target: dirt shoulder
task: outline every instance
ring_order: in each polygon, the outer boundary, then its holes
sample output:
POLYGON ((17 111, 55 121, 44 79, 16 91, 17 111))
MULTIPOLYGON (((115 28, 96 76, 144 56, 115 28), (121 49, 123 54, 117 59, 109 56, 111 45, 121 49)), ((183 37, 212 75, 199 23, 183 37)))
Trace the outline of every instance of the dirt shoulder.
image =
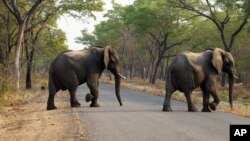
POLYGON ((47 93, 45 90, 41 96, 41 94, 18 106, 5 107, 0 110, 0 139, 6 141, 12 141, 16 140, 21 141, 41 141, 45 140, 47 141, 78 140, 87 140, 83 130, 83 126, 81 122, 77 113, 72 109, 70 107, 68 97, 69 99, 69 94, 62 92, 58 93, 56 99, 56 105, 61 108, 56 110, 48 111, 46 109, 47 93))

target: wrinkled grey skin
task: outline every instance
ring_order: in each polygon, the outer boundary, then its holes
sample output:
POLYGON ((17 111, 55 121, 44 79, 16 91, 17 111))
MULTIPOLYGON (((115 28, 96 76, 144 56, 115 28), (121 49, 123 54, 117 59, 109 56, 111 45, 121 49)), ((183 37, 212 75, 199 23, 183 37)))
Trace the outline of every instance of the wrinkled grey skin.
POLYGON ((195 88, 200 87, 203 93, 203 107, 202 112, 211 112, 211 109, 216 111, 216 107, 220 101, 216 88, 216 79, 218 74, 222 71, 227 73, 229 77, 229 101, 232 108, 232 99, 233 85, 236 71, 235 68, 234 60, 231 54, 219 48, 215 48, 214 50, 207 50, 203 52, 199 53, 188 52, 184 52, 175 57, 168 69, 166 85, 166 92, 165 99, 163 105, 163 111, 172 111, 170 104, 170 100, 172 95, 174 91, 178 90, 184 93, 187 101, 188 111, 197 111, 197 109, 193 103, 191 97, 192 92, 195 88), (210 93, 214 100, 209 103, 209 99, 210 93))
POLYGON ((120 96, 120 84, 121 78, 125 78, 120 74, 119 65, 119 60, 117 52, 109 46, 104 48, 96 47, 91 47, 91 48, 78 51, 70 51, 64 52, 58 55, 52 63, 50 67, 49 74, 49 95, 47 103, 47 110, 52 110, 57 108, 54 103, 54 97, 57 91, 62 90, 68 90, 70 93, 70 99, 71 107, 80 107, 80 104, 77 99, 75 95, 78 86, 86 82, 90 90, 90 94, 87 94, 85 98, 87 102, 91 101, 90 107, 99 107, 99 104, 97 103, 97 99, 99 95, 98 87, 99 81, 100 76, 104 69, 106 68, 114 74, 115 78, 115 88, 117 99, 122 107, 122 102, 120 96))

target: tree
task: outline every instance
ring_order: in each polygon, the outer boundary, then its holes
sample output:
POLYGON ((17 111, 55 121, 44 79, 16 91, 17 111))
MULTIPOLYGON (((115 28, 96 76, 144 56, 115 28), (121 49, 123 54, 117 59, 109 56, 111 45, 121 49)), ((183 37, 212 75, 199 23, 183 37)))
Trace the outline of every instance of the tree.
POLYGON ((81 30, 82 36, 81 37, 77 37, 76 39, 76 43, 78 43, 88 46, 94 46, 96 41, 96 40, 95 36, 87 32, 87 29, 83 29, 85 30, 81 30))
POLYGON ((60 29, 55 28, 51 27, 53 28, 48 28, 44 30, 44 31, 40 33, 40 36, 37 41, 36 51, 34 53, 34 58, 35 58, 32 65, 34 69, 31 71, 34 73, 47 73, 49 69, 50 65, 56 54, 60 54, 59 53, 68 49, 68 47, 69 46, 65 45, 66 37, 65 33, 60 29))
POLYGON ((249 58, 249 50, 247 46, 249 43, 248 37, 250 32, 249 24, 244 24, 244 18, 249 8, 247 0, 233 0, 229 1, 223 0, 208 1, 190 0, 167 0, 169 1, 161 0, 150 1, 148 0, 135 0, 134 5, 124 6, 116 4, 113 5, 113 9, 108 11, 105 15, 108 19, 95 26, 95 30, 93 33, 96 38, 95 44, 102 45, 109 44, 116 47, 120 52, 121 63, 125 74, 129 79, 129 73, 132 79, 135 76, 142 76, 142 78, 146 78, 151 77, 151 82, 159 76, 164 76, 164 70, 168 65, 174 55, 185 50, 196 51, 202 51, 206 48, 219 47, 224 47, 224 42, 222 41, 220 29, 222 29, 226 43, 229 46, 232 35, 238 29, 240 25, 244 25, 239 33, 233 35, 234 40, 231 44, 234 49, 232 52, 236 59, 238 71, 244 80, 249 80, 247 63, 250 62, 245 58, 249 58), (180 2, 185 2, 202 13, 216 19, 213 21, 210 19, 192 11, 179 7, 182 3, 180 2), (220 26, 219 29, 214 21, 220 26), (171 47, 177 43, 178 46, 171 47), (210 3, 210 8, 206 5, 210 3), (211 7, 212 12, 208 11, 211 7))
POLYGON ((158 70, 161 63, 164 58, 167 57, 166 54, 170 49, 178 46, 188 39, 180 36, 181 32, 185 31, 185 24, 181 24, 178 20, 180 19, 180 13, 167 5, 164 0, 152 1, 148 1, 136 0, 134 6, 127 7, 126 18, 127 24, 131 24, 134 25, 136 31, 140 33, 141 36, 147 36, 148 51, 151 57, 152 69, 152 73, 150 81, 153 84, 155 84, 158 70))
POLYGON ((50 1, 45 1, 47 2, 42 3, 38 9, 33 13, 26 23, 26 27, 24 37, 24 45, 26 57, 26 89, 31 89, 32 87, 32 83, 31 79, 32 71, 33 67, 32 67, 34 55, 36 48, 38 40, 42 31, 51 27, 47 26, 49 25, 51 26, 56 25, 57 15, 59 8, 56 8, 55 3, 50 1))
POLYGON ((31 15, 36 9, 43 0, 36 0, 29 10, 22 15, 20 11, 17 6, 17 2, 15 0, 11 0, 9 1, 3 0, 3 2, 4 4, 13 15, 16 19, 18 24, 18 32, 16 48, 15 60, 14 64, 15 74, 15 85, 17 90, 19 90, 20 86, 19 84, 20 78, 20 58, 21 44, 23 39, 24 29, 25 31, 25 26, 27 21, 30 17, 31 15))
POLYGON ((221 40, 223 44, 225 50, 230 52, 237 36, 242 30, 247 23, 250 15, 250 1, 248 0, 244 0, 242 4, 242 0, 233 0, 229 1, 221 0, 217 0, 213 3, 212 3, 208 0, 204 1, 206 2, 204 3, 201 1, 196 1, 192 3, 184 0, 178 0, 176 1, 168 0, 171 4, 174 7, 184 9, 192 12, 197 15, 194 16, 201 16, 211 21, 217 28, 220 33, 221 40), (227 24, 229 28, 230 21, 233 22, 236 20, 240 23, 231 34, 228 38, 227 40, 226 38, 226 34, 225 32, 227 24), (233 17, 237 15, 237 19, 233 17))
MULTIPOLYGON (((196 17, 201 16, 209 20, 215 25, 218 30, 222 42, 225 50, 229 52, 230 52, 232 48, 236 38, 238 35, 242 30, 247 23, 250 15, 250 0, 230 0, 232 1, 224 0, 217 0, 212 3, 208 0, 205 0, 205 2, 200 1, 196 0, 191 2, 192 1, 180 0, 175 1, 171 0, 168 0, 170 4, 174 7, 184 9, 190 11, 195 14, 196 17), (231 26, 229 25, 236 21, 240 24, 236 26, 234 30, 229 33, 228 30, 226 32, 226 28, 231 26)), ((225 83, 226 74, 224 73, 223 72, 221 84, 224 87, 225 83)))
MULTIPOLYGON (((44 0, 24 1, 9 0, 11 1, 4 0, 0 1, 3 2, 5 7, 3 6, 4 12, 0 11, 0 18, 6 23, 7 45, 0 46, 3 48, 6 55, 5 57, 7 61, 11 53, 12 46, 15 45, 16 47, 14 66, 15 70, 15 83, 17 91, 19 87, 19 82, 21 63, 26 62, 27 66, 26 80, 27 88, 31 88, 31 77, 33 57, 35 50, 36 42, 38 41, 39 35, 45 29, 52 26, 47 22, 50 17, 55 18, 55 22, 59 16, 65 14, 76 17, 80 18, 84 16, 89 16, 94 17, 92 11, 102 11, 103 0, 74 1, 76 0, 50 0, 42 1, 44 0), (22 61, 20 56, 21 48, 21 43, 23 43, 26 55, 26 60, 22 61), (13 16, 16 20, 16 22, 12 21, 13 16), (17 24, 17 28, 13 28, 17 24), (24 39, 23 41, 24 36, 28 36, 24 39)), ((6 39, 1 37, 1 41, 6 39)), ((8 62, 3 64, 9 64, 8 62)))

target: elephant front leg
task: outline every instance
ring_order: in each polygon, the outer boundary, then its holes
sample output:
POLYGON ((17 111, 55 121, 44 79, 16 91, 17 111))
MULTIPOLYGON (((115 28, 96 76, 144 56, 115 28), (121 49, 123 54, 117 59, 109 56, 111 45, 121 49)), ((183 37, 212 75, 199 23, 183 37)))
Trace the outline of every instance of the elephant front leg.
POLYGON ((85 97, 85 101, 88 102, 92 100, 93 98, 93 96, 89 93, 87 93, 85 97))
POLYGON ((98 96, 99 98, 98 84, 88 83, 87 84, 90 90, 90 94, 88 93, 85 98, 86 101, 88 101, 86 102, 91 101, 90 107, 100 107, 100 106, 97 102, 98 96))
POLYGON ((216 77, 212 76, 214 77, 211 77, 206 81, 204 86, 202 87, 204 87, 203 92, 208 93, 207 95, 209 95, 209 93, 210 93, 214 100, 213 102, 209 103, 208 99, 207 101, 204 102, 208 103, 208 107, 213 110, 216 110, 216 108, 218 105, 220 101, 220 97, 219 99, 216 89, 216 77))
POLYGON ((212 91, 214 92, 211 92, 212 97, 213 95, 214 101, 210 103, 209 102, 209 106, 212 110, 216 110, 216 108, 220 102, 220 99, 216 91, 212 91))
POLYGON ((209 108, 209 93, 202 89, 203 93, 203 107, 202 112, 211 112, 211 110, 209 108))

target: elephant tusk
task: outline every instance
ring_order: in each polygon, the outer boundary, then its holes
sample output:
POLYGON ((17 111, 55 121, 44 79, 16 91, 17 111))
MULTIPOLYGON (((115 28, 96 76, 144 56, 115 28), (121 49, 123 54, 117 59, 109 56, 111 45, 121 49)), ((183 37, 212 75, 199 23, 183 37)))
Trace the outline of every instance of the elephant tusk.
POLYGON ((118 72, 118 76, 122 78, 123 79, 127 80, 127 78, 119 73, 118 72))
POLYGON ((232 76, 236 79, 240 79, 235 75, 232 76))

